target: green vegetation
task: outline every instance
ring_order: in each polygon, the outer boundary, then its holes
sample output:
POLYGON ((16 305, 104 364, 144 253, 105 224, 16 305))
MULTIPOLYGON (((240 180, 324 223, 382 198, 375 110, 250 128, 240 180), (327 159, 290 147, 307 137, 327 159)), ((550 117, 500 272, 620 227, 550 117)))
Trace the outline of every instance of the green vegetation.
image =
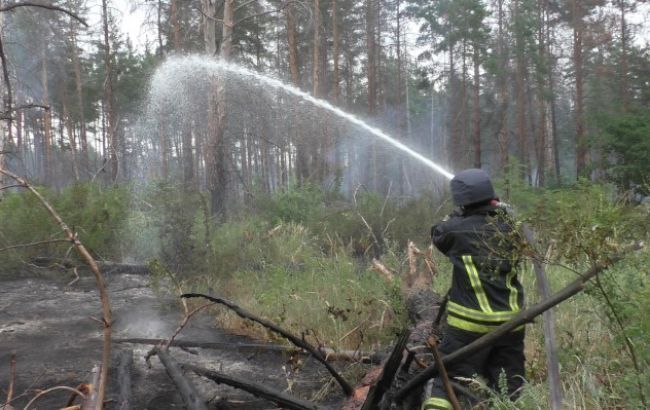
MULTIPOLYGON (((203 196, 169 184, 156 184, 137 190, 133 187, 102 188, 84 183, 57 193, 43 192, 96 257, 115 260, 154 261, 151 265, 159 286, 221 295, 311 340, 334 348, 374 350, 391 342, 396 332, 408 324, 398 286, 385 284, 369 267, 371 257, 380 257, 386 266, 401 274, 407 270, 405 252, 407 240, 412 238, 421 249, 427 247, 429 226, 450 210, 427 194, 400 205, 373 194, 358 193, 355 203, 311 186, 268 195, 256 194, 250 204, 221 224, 211 220, 203 196)), ((650 395, 650 347, 646 342, 650 334, 650 285, 647 269, 650 253, 643 251, 634 254, 605 273, 582 293, 555 308, 565 402, 569 408, 641 408, 650 395)), ((518 207, 520 220, 528 222, 536 230, 546 261, 553 291, 559 290, 595 261, 608 257, 632 242, 645 239, 650 222, 649 208, 619 199, 613 187, 582 182, 568 188, 539 190, 513 184, 510 199, 518 207)), ((28 193, 10 193, 0 201, 0 236, 3 246, 61 238, 59 230, 28 193)), ((546 370, 541 321, 527 327, 528 383, 514 406, 499 395, 490 395, 492 408, 546 408, 546 370)), ((70 246, 64 242, 14 249, 0 253, 2 273, 25 271, 25 262, 39 255, 62 259, 70 246)), ((260 338, 275 338, 262 328, 239 319, 223 308, 212 309, 219 323, 230 330, 260 338)), ((449 284, 450 268, 446 260, 434 253, 441 272, 435 280, 434 289, 443 293, 449 284)), ((537 300, 534 276, 527 266, 522 275, 530 304, 537 300)))

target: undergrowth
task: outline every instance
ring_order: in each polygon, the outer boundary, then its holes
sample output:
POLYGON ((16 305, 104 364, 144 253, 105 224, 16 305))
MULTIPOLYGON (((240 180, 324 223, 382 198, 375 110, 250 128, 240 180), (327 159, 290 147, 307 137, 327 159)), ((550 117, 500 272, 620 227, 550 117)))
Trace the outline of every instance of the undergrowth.
MULTIPOLYGON (((429 195, 403 202, 359 191, 355 201, 311 186, 269 194, 257 194, 250 203, 219 224, 209 216, 205 198, 199 193, 165 183, 139 188, 123 186, 105 188, 88 184, 71 187, 58 194, 45 191, 46 196, 97 258, 143 262, 154 260, 154 277, 174 277, 175 288, 224 296, 261 317, 268 318, 317 344, 340 349, 374 350, 391 343, 398 331, 408 325, 399 288, 383 282, 369 267, 374 256, 399 274, 408 270, 405 253, 407 241, 412 239, 422 249, 429 245, 429 226, 450 211, 448 204, 429 195)), ((564 401, 566 408, 596 409, 617 408, 642 408, 650 395, 650 345, 650 286, 648 272, 650 254, 645 250, 633 253, 588 285, 586 291, 555 307, 564 401)), ((540 244, 537 255, 545 260, 553 292, 560 289, 597 261, 604 261, 636 240, 646 240, 650 219, 648 208, 627 203, 612 187, 582 183, 559 189, 533 189, 510 182, 510 201, 518 208, 518 219, 533 226, 540 244)), ((11 192, 0 201, 0 247, 60 237, 59 230, 29 194, 11 192)), ((527 326, 526 352, 528 381, 515 404, 499 393, 488 393, 489 408, 548 408, 548 392, 541 319, 527 326)), ((20 269, 35 256, 63 257, 70 244, 57 243, 0 252, 0 270, 7 273, 20 269)), ((216 320, 229 330, 282 343, 264 329, 241 319, 222 308, 215 308, 216 320)), ((449 288, 451 267, 442 255, 435 253, 440 273, 434 280, 434 289, 442 294, 449 288)), ((531 266, 523 265, 521 275, 529 306, 538 300, 531 266)))

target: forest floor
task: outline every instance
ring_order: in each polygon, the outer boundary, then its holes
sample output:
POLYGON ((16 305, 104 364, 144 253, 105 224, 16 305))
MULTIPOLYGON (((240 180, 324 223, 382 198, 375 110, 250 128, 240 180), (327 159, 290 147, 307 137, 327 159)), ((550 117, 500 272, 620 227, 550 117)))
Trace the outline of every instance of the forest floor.
MULTIPOLYGON (((71 278, 47 275, 39 277, 0 280, 0 403, 4 403, 10 378, 9 373, 10 354, 15 351, 17 362, 15 395, 25 394, 12 403, 17 408, 22 408, 39 390, 60 385, 75 387, 89 381, 91 368, 101 360, 102 340, 101 326, 91 317, 101 317, 101 309, 93 278, 87 274, 69 288, 66 284, 71 278)), ((240 351, 235 348, 223 351, 202 349, 183 350, 171 347, 171 354, 180 362, 188 362, 260 383, 284 392, 291 385, 289 394, 309 400, 329 380, 320 365, 308 359, 300 373, 292 374, 289 381, 284 368, 289 358, 286 354, 272 351, 240 351)), ((168 338, 178 326, 182 317, 179 305, 172 295, 161 296, 151 289, 148 276, 127 274, 108 274, 107 281, 114 321, 112 338, 168 338)), ((116 374, 117 358, 121 349, 133 349, 134 355, 133 381, 134 409, 172 409, 185 407, 157 358, 151 358, 152 368, 147 367, 144 357, 151 346, 113 343, 106 408, 110 409, 116 406, 117 391, 116 374)), ((218 385, 191 375, 202 397, 210 401, 210 409, 270 409, 276 406, 238 390, 218 385)), ((199 313, 177 339, 206 342, 249 343, 254 342, 241 336, 226 334, 215 326, 209 315, 199 313)), ((71 393, 62 391, 49 394, 38 401, 32 408, 47 409, 64 407, 71 393)), ((341 399, 336 385, 325 399, 333 409, 341 399)))

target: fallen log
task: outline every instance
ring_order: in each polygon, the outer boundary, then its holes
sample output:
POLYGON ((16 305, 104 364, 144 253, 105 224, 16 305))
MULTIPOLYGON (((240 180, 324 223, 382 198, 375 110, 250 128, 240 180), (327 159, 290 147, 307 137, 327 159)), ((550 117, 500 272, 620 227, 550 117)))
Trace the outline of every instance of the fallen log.
MULTIPOLYGON (((547 299, 519 313, 510 321, 501 325, 493 331, 489 333, 460 349, 443 357, 443 363, 447 366, 491 345, 503 336, 520 326, 530 322, 540 314, 566 300, 584 289, 588 281, 620 260, 630 251, 628 250, 596 264, 590 269, 573 282, 547 299)), ((405 398, 415 389, 437 374, 437 368, 434 364, 424 370, 405 384, 395 395, 395 400, 399 402, 405 398)), ((635 245, 630 250, 639 250, 642 245, 635 245)))
POLYGON ((206 405, 199 395, 194 386, 183 374, 179 366, 173 358, 164 349, 155 349, 155 353, 158 357, 165 368, 167 373, 174 383, 181 396, 184 403, 188 410, 206 410, 208 409, 206 405))
POLYGON ((118 364, 118 374, 119 396, 117 406, 117 410, 132 410, 132 381, 131 374, 133 367, 133 351, 130 349, 126 349, 121 351, 118 364))
MULTIPOLYGON (((138 274, 145 275, 150 274, 149 266, 145 264, 135 264, 121 263, 109 261, 98 261, 96 263, 100 270, 104 273, 138 274)), ((82 268, 84 265, 79 265, 68 259, 64 259, 47 257, 36 257, 29 259, 31 264, 41 267, 46 267, 57 266, 66 269, 82 268)))
MULTIPOLYGON (((279 352, 296 355, 308 355, 309 353, 303 349, 292 346, 258 343, 238 343, 216 342, 202 342, 183 340, 173 340, 169 346, 185 349, 191 348, 241 350, 259 350, 279 352)), ((336 351, 330 348, 318 347, 318 349, 328 361, 344 361, 369 363, 378 362, 377 355, 372 353, 348 350, 336 351)), ((157 345, 165 341, 165 339, 135 338, 120 338, 112 340, 116 343, 126 343, 152 345, 157 345)))
POLYGON ((228 300, 218 297, 195 293, 190 293, 186 294, 182 294, 180 298, 193 298, 200 297, 225 306, 231 309, 239 316, 245 319, 251 320, 284 337, 295 345, 304 349, 310 353, 314 358, 322 363, 339 384, 347 396, 351 395, 353 391, 352 387, 346 381, 327 361, 324 356, 319 350, 303 339, 296 336, 288 331, 265 319, 259 317, 249 312, 228 300))
POLYGON ((187 370, 190 370, 199 375, 207 378, 219 384, 224 384, 246 391, 257 397, 263 398, 276 404, 282 408, 293 410, 318 410, 319 408, 316 404, 291 397, 283 393, 258 384, 253 383, 233 376, 226 375, 222 373, 190 364, 181 364, 181 367, 187 370))

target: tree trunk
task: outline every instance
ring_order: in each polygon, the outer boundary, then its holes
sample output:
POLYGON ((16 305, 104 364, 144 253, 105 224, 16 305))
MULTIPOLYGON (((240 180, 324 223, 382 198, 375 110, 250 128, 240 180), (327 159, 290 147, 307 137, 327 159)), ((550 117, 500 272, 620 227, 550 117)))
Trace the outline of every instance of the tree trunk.
POLYGON ((117 155, 118 149, 118 144, 116 128, 116 117, 114 109, 114 103, 112 79, 112 69, 108 19, 108 11, 107 0, 102 0, 103 35, 104 37, 104 103, 105 114, 107 118, 106 131, 106 136, 108 143, 110 168, 110 179, 113 183, 117 180, 118 170, 118 159, 117 155))
MULTIPOLYGON (((43 146, 44 150, 43 173, 43 182, 50 183, 54 181, 54 175, 52 175, 52 123, 50 110, 42 110, 43 128, 43 146)), ((42 68, 41 73, 41 81, 43 89, 43 105, 50 106, 49 95, 48 72, 46 42, 43 42, 41 49, 42 68)))
MULTIPOLYGON (((321 54, 321 40, 320 36, 321 26, 321 17, 320 0, 313 0, 313 32, 312 55, 312 95, 317 98, 320 96, 321 54)), ((322 138, 317 138, 312 141, 310 145, 310 161, 311 172, 315 173, 316 181, 320 181, 322 176, 322 165, 323 159, 319 151, 320 146, 324 145, 322 135, 318 136, 322 138)), ((321 133, 322 128, 319 127, 318 133, 321 133)))
MULTIPOLYGON (((516 58, 516 113, 517 135, 517 152, 519 159, 521 168, 519 174, 522 180, 525 180, 527 176, 527 169, 526 162, 528 146, 527 147, 528 135, 526 121, 527 102, 526 95, 526 91, 525 74, 526 70, 525 53, 523 39, 519 35, 515 36, 516 58)), ((514 17, 517 21, 521 21, 521 17, 519 13, 519 8, 521 0, 514 0, 514 17)))
POLYGON ((542 70, 547 64, 547 56, 545 53, 546 48, 544 41, 545 37, 544 28, 545 16, 544 4, 545 0, 538 0, 538 49, 537 76, 537 82, 538 94, 537 98, 539 117, 537 143, 536 142, 537 170, 537 182, 539 186, 546 186, 546 145, 547 135, 546 122, 546 103, 544 77, 542 70))
POLYGON ((77 101, 80 126, 81 161, 81 170, 88 173, 89 169, 87 134, 85 115, 85 108, 81 72, 81 66, 79 58, 76 37, 76 22, 71 18, 70 25, 71 55, 74 68, 76 96, 77 101))
POLYGON ((339 103, 340 89, 340 81, 339 60, 340 52, 339 47, 340 43, 338 21, 338 0, 332 0, 332 27, 333 43, 332 47, 333 61, 333 84, 332 97, 335 105, 339 103))
POLYGON ((509 59, 507 55, 503 28, 504 20, 503 0, 498 0, 498 51, 499 55, 498 59, 500 68, 497 81, 498 85, 499 105, 500 110, 498 139, 499 153, 499 162, 505 182, 504 184, 506 190, 505 194, 507 199, 509 186, 508 180, 510 171, 509 166, 510 159, 509 156, 509 136, 508 105, 509 97, 507 81, 508 81, 508 63, 509 59))
POLYGON ((572 4, 573 10, 573 54, 575 77, 575 117, 576 161, 576 170, 578 178, 587 176, 587 144, 585 132, 584 103, 584 85, 583 58, 582 54, 583 50, 583 12, 580 0, 573 0, 572 4))
POLYGON ((621 80, 620 91, 623 108, 623 112, 625 113, 629 111, 629 100, 628 77, 627 42, 627 26, 626 17, 625 0, 618 0, 621 14, 621 47, 620 60, 621 80))
POLYGON ((180 22, 178 16, 178 7, 177 0, 171 0, 170 8, 172 29, 173 31, 173 39, 174 51, 178 53, 181 51, 181 43, 180 26, 180 22))
POLYGON ((478 44, 473 44, 473 50, 474 77, 473 92, 472 133, 473 137, 474 159, 474 168, 481 168, 481 141, 480 118, 480 74, 479 70, 480 66, 480 52, 478 44))
MULTIPOLYGON (((226 146, 224 139, 226 122, 226 106, 225 83, 218 78, 215 82, 214 91, 210 97, 208 116, 208 138, 205 151, 206 172, 207 184, 211 199, 211 207, 213 215, 223 216, 226 210, 225 205, 227 191, 228 177, 226 146)), ((229 60, 232 52, 232 38, 234 26, 234 0, 225 0, 223 6, 224 10, 223 19, 222 40, 219 57, 223 60, 229 60)), ((216 7, 212 0, 204 0, 204 4, 210 3, 207 11, 214 11, 216 7)), ((206 43, 206 49, 210 52, 213 47, 211 43, 206 43)), ((214 24, 213 20, 206 18, 210 27, 214 24)), ((205 29, 206 39, 211 40, 207 34, 211 30, 205 29)))

